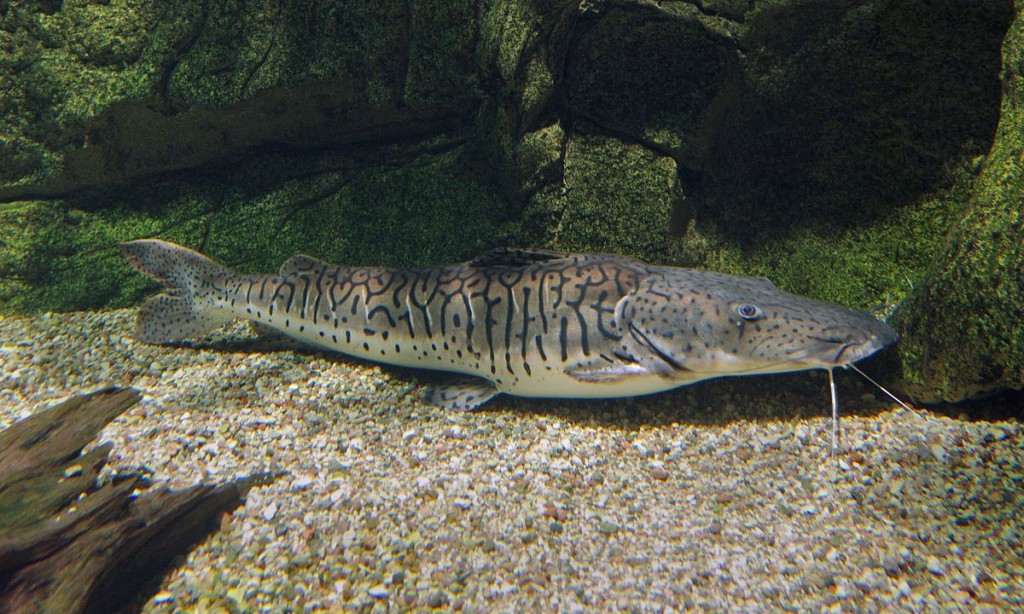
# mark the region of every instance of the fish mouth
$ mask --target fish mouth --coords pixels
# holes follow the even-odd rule
[[[899,336],[886,325],[881,334],[870,334],[858,339],[843,338],[834,336],[811,336],[807,338],[818,343],[794,350],[800,353],[798,360],[807,360],[820,362],[823,367],[835,367],[848,365],[868,357],[896,342]]]
[[[838,367],[844,367],[872,355],[890,344],[880,343],[876,340],[859,341],[834,340],[826,338],[813,338],[816,343],[785,351],[785,357],[744,369],[732,369],[729,375],[755,375],[792,372],[817,369],[829,370]]]

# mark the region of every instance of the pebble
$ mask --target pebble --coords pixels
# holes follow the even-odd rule
[[[896,594],[902,597],[909,597],[913,594],[909,583],[905,580],[900,580],[897,585]]]
[[[431,592],[427,599],[427,607],[433,609],[440,608],[449,604],[449,600],[446,594],[440,591]]]
[[[856,407],[863,388],[848,395],[841,427],[845,453],[834,459],[829,448],[831,425],[823,406],[809,405],[803,379],[755,378],[713,380],[664,395],[617,401],[543,401],[502,397],[482,411],[455,415],[418,403],[419,375],[258,339],[241,323],[179,347],[143,346],[131,340],[134,311],[0,318],[0,427],[73,393],[115,383],[139,387],[145,400],[106,426],[100,439],[114,443],[110,470],[122,474],[144,465],[156,483],[176,489],[270,471],[282,476],[249,492],[247,501],[169,575],[143,611],[363,611],[414,610],[515,611],[705,610],[890,611],[893,607],[926,611],[946,605],[1009,612],[1021,567],[1015,551],[1024,532],[1018,483],[1024,474],[1024,447],[1016,423],[965,422],[899,410],[873,395],[868,408]],[[965,566],[962,582],[951,570]]]
[[[667,480],[670,476],[669,472],[663,468],[659,467],[655,467],[650,470],[650,475],[655,479],[661,481]]]
[[[619,526],[612,522],[605,520],[601,520],[598,525],[598,531],[603,534],[608,535],[613,535],[619,531]]]
[[[953,597],[954,601],[962,606],[966,606],[973,602],[973,598],[970,591],[963,589],[959,589],[953,592]]]

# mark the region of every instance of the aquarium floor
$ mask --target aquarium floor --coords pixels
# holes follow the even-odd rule
[[[139,388],[145,400],[106,428],[100,439],[114,443],[112,468],[118,472],[144,466],[158,482],[177,487],[270,471],[287,472],[270,485],[252,490],[245,505],[224,519],[220,531],[191,553],[145,606],[144,611],[396,611],[428,609],[478,611],[672,611],[693,608],[734,611],[829,610],[1001,611],[1024,607],[1024,433],[1019,422],[969,422],[931,413],[906,411],[853,384],[844,385],[841,451],[831,455],[828,406],[819,377],[724,379],[649,398],[594,402],[502,398],[473,413],[447,413],[418,401],[422,386],[439,378],[291,347],[279,340],[257,338],[240,322],[204,341],[169,347],[140,346],[131,338],[131,311],[0,318],[0,429],[67,395],[112,384]]]

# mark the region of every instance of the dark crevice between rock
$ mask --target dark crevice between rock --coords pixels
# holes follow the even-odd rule
[[[200,2],[202,14],[195,24],[184,37],[173,45],[171,54],[163,63],[159,85],[156,89],[159,93],[168,113],[178,112],[178,110],[172,101],[171,90],[171,80],[180,63],[192,50],[206,28],[210,15],[208,2]],[[175,10],[171,4],[167,10]]]
[[[1024,420],[1024,390],[1003,390],[1003,391],[979,398],[966,400],[955,403],[937,403],[928,405],[933,411],[946,415],[952,418],[981,421]]]
[[[471,120],[479,101],[467,98],[442,108],[406,108],[374,109],[359,101],[364,97],[357,83],[324,83],[300,87],[266,90],[241,103],[222,109],[194,109],[175,115],[166,115],[159,110],[160,103],[134,102],[113,105],[90,125],[87,146],[66,153],[63,172],[44,184],[11,186],[0,190],[0,202],[62,198],[80,191],[128,183],[136,179],[217,164],[221,160],[251,155],[262,150],[325,151],[371,144],[379,146],[422,139],[459,130]]]
[[[686,4],[694,5],[703,15],[710,17],[722,18],[739,23],[743,23],[747,14],[753,6],[753,0],[709,0],[705,1],[697,0],[689,0]]]
[[[694,214],[717,228],[722,238],[746,247],[764,237],[766,223],[777,238],[812,222],[818,232],[832,233],[873,223],[897,207],[949,186],[958,165],[990,148],[999,112],[1000,45],[1013,16],[1011,1],[1005,0],[969,4],[892,1],[866,4],[839,0],[759,8],[745,15],[739,31],[724,30],[662,8],[625,2],[598,3],[576,16],[566,48],[564,71],[555,87],[563,123],[569,131],[582,118],[605,133],[675,158],[681,170],[699,177],[699,182],[682,181]]]
[[[735,43],[731,36],[692,19],[669,14],[654,7],[642,5],[615,4],[597,17],[583,16],[574,28],[568,46],[562,95],[566,125],[571,127],[576,116],[583,117],[620,137],[631,134],[634,142],[646,142],[676,156],[693,147],[706,111],[726,83],[733,78],[739,66]]]
[[[896,208],[949,186],[957,166],[990,148],[999,116],[1001,43],[1014,14],[1009,0],[974,3],[931,3],[924,0],[859,3],[832,0],[760,9],[747,21],[741,43],[745,49],[741,86],[709,120],[702,135],[707,145],[702,166],[706,174],[696,195],[702,217],[713,221],[725,237],[745,246],[758,242],[768,223],[778,237],[808,223],[815,224],[815,233],[835,233],[847,228],[872,224]]]

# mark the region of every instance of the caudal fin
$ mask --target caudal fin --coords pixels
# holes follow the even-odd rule
[[[197,252],[176,244],[158,240],[149,239],[119,243],[119,248],[134,269],[152,277],[164,285],[165,291],[144,303],[138,310],[135,336],[140,342],[152,344],[166,344],[205,334],[231,320],[233,315],[217,306],[213,281],[230,274],[229,270]]]

